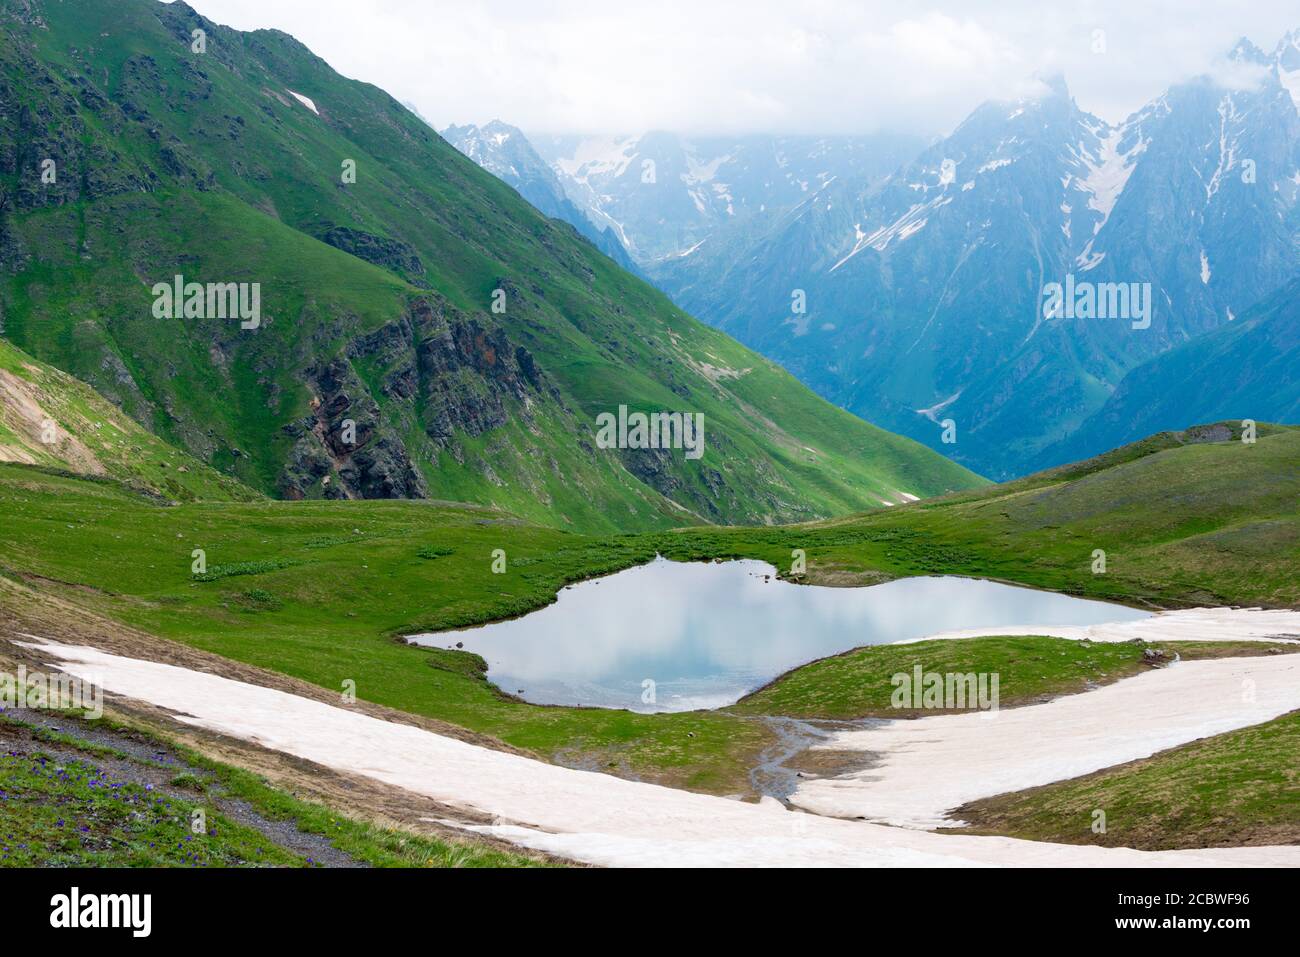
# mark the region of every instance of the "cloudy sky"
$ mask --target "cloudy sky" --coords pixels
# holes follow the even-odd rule
[[[1233,4],[1195,0],[969,0],[939,4],[898,0],[474,0],[189,0],[205,17],[241,29],[277,27],[299,38],[343,74],[375,83],[415,107],[436,126],[501,118],[532,132],[634,133],[653,128],[689,132],[866,132],[893,128],[923,133],[946,133],[984,98],[1014,98],[1032,91],[1035,74],[1061,72],[1081,106],[1114,121],[1179,80],[1208,71],[1225,71],[1222,56],[1243,34],[1271,53],[1281,35],[1300,26],[1300,8],[1291,0],[1259,0]]]

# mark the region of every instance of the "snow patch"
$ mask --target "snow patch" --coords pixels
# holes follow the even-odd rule
[[[833,272],[868,246],[878,251],[884,251],[894,239],[902,242],[919,232],[928,222],[929,215],[953,201],[952,196],[940,195],[926,203],[913,204],[904,214],[887,227],[881,227],[869,235],[863,236],[860,225],[854,225],[857,238],[853,249],[828,271]]]
[[[1235,164],[1236,141],[1228,142],[1228,125],[1237,119],[1234,99],[1230,93],[1222,98],[1218,106],[1217,111],[1220,118],[1219,143],[1219,157],[1216,169],[1206,187],[1207,201],[1215,195],[1220,187],[1224,174],[1232,169]]]
[[[1114,129],[1100,141],[1098,157],[1094,160],[1085,155],[1079,158],[1086,170],[1086,175],[1079,179],[1080,188],[1091,194],[1087,205],[1101,215],[1094,226],[1093,235],[1098,234],[1109,218],[1118,199],[1132,174],[1137,158],[1145,151],[1149,141],[1140,139],[1128,152],[1121,152],[1120,145],[1126,131],[1124,127]]]
[[[1280,846],[1153,852],[916,831],[787,811],[773,799],[753,804],[539,762],[291,693],[171,665],[119,656],[93,648],[33,639],[35,648],[64,671],[114,693],[167,710],[180,722],[433,799],[449,808],[447,824],[594,864],[609,866],[1168,866],[1299,865],[1300,846]],[[890,722],[883,767],[872,770],[887,782],[874,792],[888,799],[896,781],[901,785],[894,800],[909,821],[940,814],[966,786],[993,793],[1119,754],[1148,753],[1177,740],[1265,720],[1273,712],[1300,707],[1300,657],[1279,656],[1184,663],[1051,703],[1010,710],[970,732],[959,717]],[[795,800],[812,801],[842,785],[838,807],[865,806],[877,817],[880,805],[863,796],[863,782],[854,777],[814,782],[821,795],[797,791]],[[1241,681],[1254,679],[1256,704],[1241,704]],[[918,753],[910,760],[899,754],[900,737],[909,733]],[[1058,706],[1074,701],[1071,726]],[[946,750],[944,744],[969,746],[969,750]],[[465,823],[487,816],[494,824]]]
[[[554,165],[567,176],[586,186],[592,177],[621,177],[637,154],[638,140],[633,138],[592,137],[579,142],[571,157],[557,159]]]
[[[1088,271],[1094,268],[1104,260],[1106,254],[1103,252],[1094,252],[1093,247],[1094,239],[1089,239],[1084,249],[1076,259],[1076,265],[1080,267],[1082,271]]]
[[[686,173],[681,174],[681,179],[689,185],[708,183],[712,182],[716,176],[720,167],[732,158],[730,154],[725,154],[704,162],[699,161],[693,150],[688,150],[684,153],[688,169]],[[725,184],[720,184],[726,190]]]
[[[313,100],[292,90],[287,90],[293,97],[315,114],[319,116],[319,112]]]
[[[926,717],[837,734],[814,749],[869,752],[876,758],[869,771],[801,783],[790,803],[817,813],[916,828],[955,825],[948,812],[969,801],[1076,777],[1150,755],[1194,740],[1269,721],[1300,705],[1300,655],[1184,661],[1081,694],[1063,696],[1047,703],[1002,711]],[[1162,641],[1278,640],[1276,635],[1300,632],[1300,612],[1221,608],[1166,612],[1142,620],[1084,627],[1062,626],[999,628],[999,635],[1038,634],[1095,642]],[[917,640],[966,639],[988,632],[968,631],[942,633]],[[1246,702],[1240,690],[1247,681],[1256,693]]]
[[[959,389],[947,398],[928,408],[912,410],[937,424],[939,423],[938,415],[959,398],[963,390]]]

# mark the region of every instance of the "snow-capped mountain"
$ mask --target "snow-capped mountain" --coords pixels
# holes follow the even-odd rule
[[[642,266],[660,259],[688,254],[717,232],[793,206],[839,178],[873,184],[921,149],[922,142],[911,136],[884,135],[852,137],[784,137],[762,136],[691,138],[667,132],[651,132],[643,135],[619,137],[535,137],[536,149],[553,165],[569,197],[586,211],[593,221],[613,229]]]
[[[1300,272],[1300,32],[1285,38],[1271,56],[1243,41],[1227,62],[1239,80],[1227,87],[1207,76],[1176,87],[1115,126],[1079,109],[1060,78],[1046,79],[1039,95],[1014,103],[985,103],[949,136],[877,186],[848,176],[828,181],[786,214],[759,224],[725,247],[656,262],[649,272],[682,306],[771,356],[832,400],[878,423],[927,442],[990,477],[1009,476],[1078,427],[1101,406],[1127,371],[1170,348],[1224,325]],[[1133,302],[1107,301],[1118,311],[1147,308],[1149,323],[1136,316],[1105,320],[1063,309],[1060,317],[1045,315],[1045,290],[1052,285],[1133,296]],[[942,443],[946,421],[955,425],[956,443]]]
[[[625,268],[636,272],[635,265],[615,232],[594,222],[568,198],[556,174],[535,150],[522,131],[499,120],[483,125],[449,126],[440,134],[462,153],[512,187],[545,215],[568,222],[604,252]]]

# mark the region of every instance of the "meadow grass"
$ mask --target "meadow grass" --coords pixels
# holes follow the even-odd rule
[[[835,716],[870,712],[880,705],[881,675],[914,665],[918,651],[871,649],[808,666],[731,710],[656,715],[531,705],[503,694],[484,679],[481,659],[453,649],[411,647],[399,635],[469,626],[525,613],[551,602],[564,585],[650,560],[658,552],[677,559],[759,558],[788,573],[792,549],[806,550],[808,580],[870,581],[915,574],[967,574],[1154,607],[1214,603],[1293,605],[1299,598],[1300,536],[1295,512],[1300,430],[1274,430],[1252,447],[1229,443],[1152,448],[993,488],[836,521],[780,528],[689,529],[668,533],[589,536],[533,525],[488,508],[433,502],[202,502],[166,507],[107,482],[90,482],[20,466],[0,466],[0,572],[142,630],[339,691],[351,680],[364,700],[454,723],[540,755],[709,792],[746,793],[754,755],[773,739],[756,712]],[[1124,650],[1061,644],[1056,654],[1039,654],[1008,639],[983,640],[927,650],[929,666],[962,672],[1002,669],[1011,699],[1070,690],[1134,665]],[[192,551],[203,548],[210,568],[238,568],[248,573],[204,581],[192,574]],[[850,664],[886,662],[877,668],[860,684]],[[1108,570],[1094,575],[1091,555],[1106,550]],[[507,554],[504,574],[491,570],[497,548]]]
[[[1294,712],[1276,720],[1203,739],[1145,759],[1043,787],[973,802],[955,811],[953,816],[972,825],[961,833],[994,833],[1040,841],[1134,847],[1151,850],[1202,847],[1300,843],[1300,713]],[[1105,832],[1095,830],[1096,811],[1104,812]]]

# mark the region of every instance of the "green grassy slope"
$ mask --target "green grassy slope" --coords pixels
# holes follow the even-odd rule
[[[208,22],[183,5],[140,0],[35,1],[0,14],[0,96],[13,106],[0,124],[0,317],[5,335],[30,353],[84,379],[156,433],[263,492],[291,498],[424,496],[495,504],[538,521],[591,530],[656,528],[696,521],[766,523],[823,517],[981,484],[976,476],[910,441],[875,428],[819,400],[783,370],[682,313],[653,288],[624,272],[564,224],[545,219],[509,188],[465,158],[380,89],[341,77],[292,38],[275,32],[239,33]],[[595,418],[620,406],[704,413],[705,457],[595,449]],[[151,286],[178,273],[195,282],[260,282],[264,324],[248,331],[229,319],[154,319]],[[361,428],[356,447],[339,442],[345,417]],[[207,52],[191,52],[191,30],[207,30]],[[57,161],[56,183],[39,179],[44,158]],[[505,291],[505,313],[490,310],[497,289]],[[355,162],[356,182],[341,181],[344,162]]]
[[[1091,682],[1114,680],[1141,671],[1143,648],[1130,644],[1089,644],[1039,636],[991,636],[974,646],[965,642],[942,640],[894,645],[868,646],[813,662],[791,672],[742,699],[734,710],[752,714],[778,714],[792,717],[838,719],[911,716],[893,707],[893,675],[910,673],[919,664],[924,672],[999,675],[999,707],[1026,703],[1038,696],[1080,692]],[[977,707],[973,700],[965,711]]]
[[[1085,424],[1077,437],[1068,438],[1043,452],[1042,461],[1063,461],[1109,448],[1162,429],[1176,428],[1189,421],[1253,418],[1258,421],[1300,423],[1300,280],[1295,280],[1269,296],[1233,322],[1199,336],[1136,367],[1126,375],[1103,406]]]
[[[1255,444],[1239,442],[1239,424],[1226,423],[1177,433],[1165,433],[1089,460],[993,487],[861,516],[777,529],[688,529],[669,537],[680,543],[663,549],[669,556],[703,558],[726,556],[762,558],[787,574],[793,548],[806,550],[807,580],[831,584],[858,584],[900,575],[957,574],[997,579],[1120,602],[1174,607],[1203,604],[1234,604],[1300,608],[1300,428],[1262,425]],[[1105,552],[1105,572],[1094,572],[1094,551]]]
[[[259,499],[258,493],[165,443],[78,380],[28,356],[5,339],[0,341],[0,459],[91,475],[101,475],[173,500],[243,501]]]
[[[359,820],[272,786],[265,778],[210,759],[190,749],[109,717],[90,720],[67,711],[26,721],[0,715],[0,790],[7,794],[0,806],[0,866],[45,867],[72,866],[233,867],[365,865],[383,867],[484,867],[539,866],[540,860],[463,840],[440,839]],[[204,812],[204,828],[197,835],[192,827],[196,810]]]
[[[1189,659],[1276,653],[1300,653],[1300,646],[1272,646],[1246,643],[1162,642],[1150,646],[1160,653],[1153,661],[1143,658],[1149,646],[1142,643],[1094,643],[1040,636],[991,636],[970,640],[940,640],[863,647],[805,664],[742,699],[731,710],[746,714],[776,714],[800,718],[845,720],[872,717],[910,717],[943,712],[942,708],[911,709],[894,707],[892,677],[920,665],[925,673],[999,675],[998,707],[1016,707],[1059,695],[1079,693],[1166,664],[1175,657]],[[968,705],[951,710],[975,710],[980,706],[968,698]]]
[[[1300,774],[1294,757],[1300,752],[1300,713],[1292,713],[1277,720],[1204,739],[1141,760],[1071,780],[966,804],[953,815],[973,825],[961,833],[993,833],[1051,842],[1135,847],[1150,850],[1223,846],[1291,844],[1300,843]],[[1105,811],[1106,832],[1093,832],[1094,812]]]
[[[4,828],[4,843],[0,845],[0,866],[29,867],[53,866],[166,867],[306,866],[306,861],[281,850],[261,835],[216,813],[211,816],[211,834],[193,835],[190,816],[202,805],[169,795],[164,799],[134,782],[120,779],[88,760],[57,761],[41,748],[14,749],[0,756],[0,788],[7,796],[0,808],[0,827]],[[8,744],[7,729],[0,725],[0,740]]]

